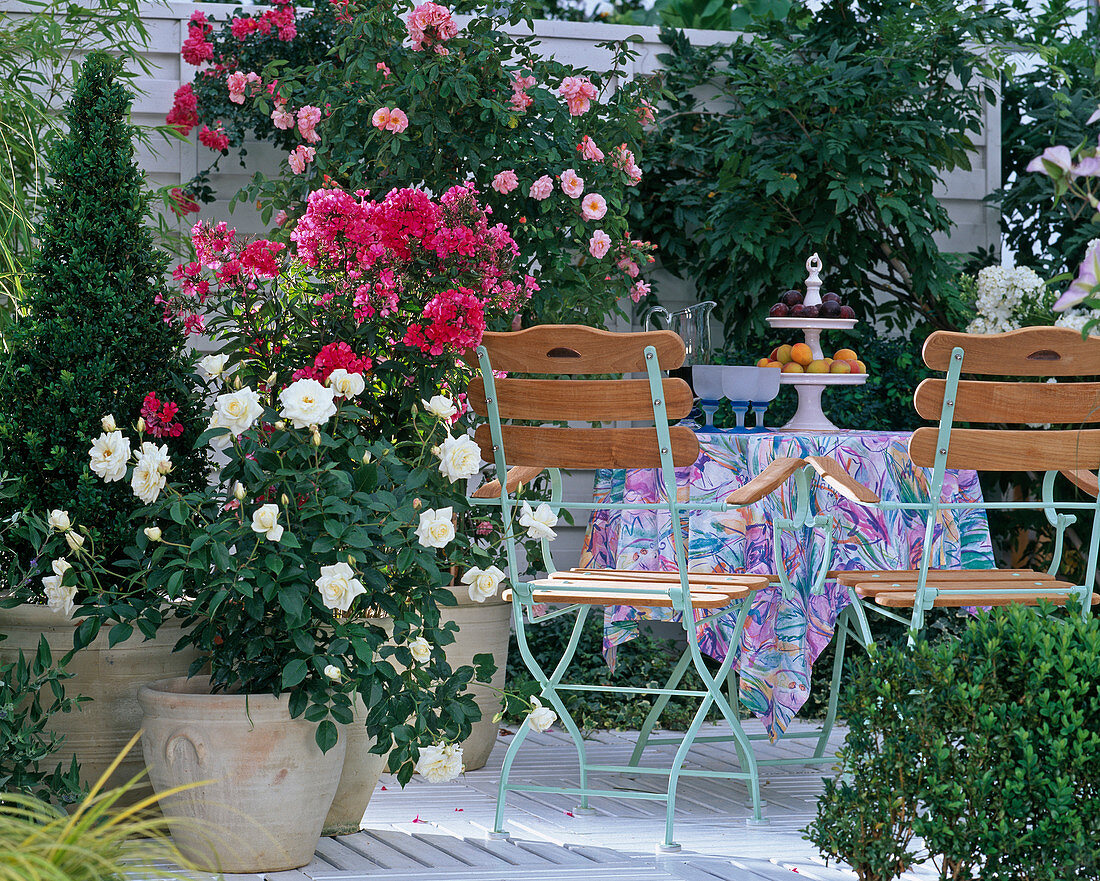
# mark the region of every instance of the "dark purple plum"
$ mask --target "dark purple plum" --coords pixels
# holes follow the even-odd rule
[[[790,307],[803,303],[803,294],[797,290],[792,289],[783,293],[780,298],[780,302]]]
[[[820,314],[820,305],[816,304],[812,305],[804,305],[803,310],[802,317],[809,318],[817,318]]]
[[[845,305],[841,307],[840,316],[838,317],[845,319],[854,319],[856,316],[854,310],[849,306]]]
[[[800,302],[790,307],[789,317],[796,318],[805,317],[805,307]]]
[[[827,292],[821,296],[822,302],[829,301],[833,301],[840,302],[840,296],[835,292]]]
[[[772,317],[784,317],[788,316],[789,310],[788,306],[783,303],[777,303],[770,308],[769,315]]]
[[[841,317],[842,307],[837,301],[831,300],[827,300],[822,302],[819,313],[821,318],[836,319]]]

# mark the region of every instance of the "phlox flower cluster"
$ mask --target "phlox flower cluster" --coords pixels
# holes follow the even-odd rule
[[[183,426],[175,420],[178,412],[178,405],[172,402],[158,400],[155,392],[149,392],[143,401],[140,414],[145,423],[145,429],[151,436],[159,438],[180,436],[183,432]]]
[[[181,47],[181,55],[187,63],[198,66],[214,58],[213,45],[206,40],[206,35],[212,31],[213,27],[201,11],[196,11],[192,14],[188,27],[188,36]]]
[[[368,357],[357,355],[346,342],[338,341],[324,346],[315,358],[312,366],[301,368],[292,375],[293,380],[304,378],[313,379],[322,384],[327,384],[330,376],[334,370],[342,370],[349,374],[362,375],[370,372],[374,362]]]
[[[407,31],[414,50],[432,50],[438,54],[445,55],[449,53],[443,44],[458,34],[458,29],[448,9],[433,2],[425,2],[415,7],[406,20]]]
[[[224,151],[228,149],[229,145],[229,139],[220,121],[216,125],[216,129],[210,129],[208,126],[204,125],[199,134],[199,140],[202,144],[215,151]]]
[[[418,348],[424,353],[437,356],[448,350],[455,352],[466,351],[478,345],[485,330],[485,304],[472,289],[462,287],[448,289],[432,297],[423,310],[423,321],[411,323],[402,342],[408,346]]]
[[[1051,295],[1042,279],[1031,269],[1024,267],[1008,269],[998,266],[982,268],[977,277],[976,316],[967,328],[967,332],[985,334],[1000,333],[1018,329],[1031,322],[1027,316],[1038,311],[1049,311]]]
[[[558,89],[559,94],[564,98],[571,115],[582,115],[590,109],[592,101],[598,97],[598,91],[587,76],[570,76],[564,78]]]
[[[241,14],[233,18],[230,28],[232,35],[239,40],[245,40],[250,34],[258,32],[263,35],[270,35],[274,30],[279,40],[286,41],[292,40],[297,34],[295,8],[286,0],[276,0],[275,6],[256,17]]]

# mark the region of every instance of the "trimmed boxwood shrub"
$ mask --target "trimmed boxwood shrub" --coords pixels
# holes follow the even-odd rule
[[[105,415],[114,414],[120,427],[137,422],[145,396],[151,392],[180,406],[176,419],[185,429],[178,437],[145,439],[167,444],[176,469],[192,480],[202,479],[203,461],[191,448],[202,426],[195,425],[196,402],[182,380],[191,370],[183,355],[185,338],[164,320],[158,297],[168,299],[164,277],[168,256],[156,250],[145,222],[148,209],[143,177],[135,163],[129,114],[132,96],[120,82],[120,62],[103,53],[92,53],[86,61],[67,110],[68,135],[53,142],[49,151],[50,183],[45,192],[46,212],[39,229],[40,245],[26,279],[28,313],[7,336],[8,353],[0,361],[0,441],[6,471],[22,481],[22,489],[0,500],[0,519],[31,506],[36,511],[65,508],[76,523],[88,527],[109,560],[136,529],[130,518],[140,505],[127,482],[105,483],[90,472],[87,453]]]
[[[850,727],[840,759],[840,778],[828,781],[807,836],[825,856],[851,863],[861,881],[889,881],[912,865],[931,860],[945,879],[1056,881],[1100,875],[1100,622],[1048,608],[1012,607],[979,614],[956,639],[917,643],[916,648],[885,647],[857,663],[840,709]]]

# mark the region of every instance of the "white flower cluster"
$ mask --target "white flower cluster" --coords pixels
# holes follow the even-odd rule
[[[441,742],[420,748],[419,758],[415,766],[416,772],[422,774],[430,783],[444,783],[456,779],[463,771],[463,752],[460,746]]]
[[[1021,267],[1010,269],[995,266],[982,269],[977,276],[977,315],[967,328],[967,332],[985,334],[1001,333],[1018,329],[1023,325],[1023,316],[1041,305],[1047,289],[1044,282],[1031,268]]]

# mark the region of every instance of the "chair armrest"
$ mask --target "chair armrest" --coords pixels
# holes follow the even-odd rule
[[[794,473],[807,463],[801,458],[791,457],[783,457],[771,461],[762,472],[743,486],[737,489],[725,499],[728,504],[741,507],[757,502],[780,486]]]
[[[812,456],[806,458],[806,462],[817,472],[828,486],[844,498],[863,505],[875,505],[881,500],[874,492],[850,476],[845,470],[835,459],[825,456]]]
[[[1096,497],[1100,494],[1100,486],[1097,473],[1086,470],[1077,470],[1063,469],[1060,473],[1076,486],[1087,494]]]
[[[541,467],[527,466],[516,466],[509,469],[506,478],[506,492],[513,493],[519,485],[533,480],[545,469]],[[481,486],[472,494],[472,498],[482,499],[499,498],[501,494],[500,481],[495,479]]]

